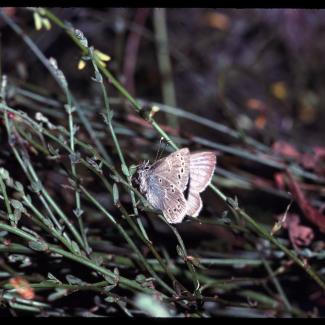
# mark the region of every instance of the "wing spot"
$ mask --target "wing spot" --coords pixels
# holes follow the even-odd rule
[[[162,179],[160,177],[159,179],[159,183],[162,183]]]
[[[181,179],[181,175],[179,174],[177,175],[179,179]]]

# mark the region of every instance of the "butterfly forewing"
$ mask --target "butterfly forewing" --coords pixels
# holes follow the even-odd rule
[[[154,208],[160,209],[169,223],[178,223],[182,221],[186,214],[186,202],[185,198],[183,194],[175,185],[159,175],[155,174],[151,174],[148,178],[148,190],[146,195],[148,200]]]
[[[161,159],[151,166],[151,170],[155,175],[159,175],[163,177],[170,182],[176,185],[176,186],[182,193],[186,189],[189,180],[190,166],[190,153],[188,148],[184,148],[179,150],[178,150],[168,156],[168,157]]]

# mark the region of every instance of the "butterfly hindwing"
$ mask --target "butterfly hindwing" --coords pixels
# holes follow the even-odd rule
[[[215,152],[209,151],[194,153],[190,155],[190,190],[200,193],[207,187],[211,180],[215,168],[216,160],[216,156]]]
[[[187,209],[186,214],[193,217],[197,217],[202,208],[202,201],[199,193],[194,191],[189,190],[187,201]]]
[[[153,175],[151,174],[148,178],[148,185],[147,198],[154,208],[161,210],[169,223],[178,223],[182,221],[186,214],[186,201],[184,196],[182,192],[172,183],[163,177],[157,174]]]
[[[216,160],[216,153],[209,151],[194,153],[190,155],[190,173],[189,188],[187,200],[187,210],[186,214],[193,217],[197,217],[202,208],[202,201],[199,193],[203,191],[207,187],[211,180],[215,168]]]

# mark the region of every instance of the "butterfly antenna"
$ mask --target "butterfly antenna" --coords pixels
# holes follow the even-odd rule
[[[161,153],[160,151],[161,145],[164,140],[163,136],[162,138],[161,136],[158,149],[156,155],[154,162],[156,162],[159,158],[160,160],[161,155],[163,151]]]
[[[168,145],[169,145],[170,140],[166,140],[163,138],[161,138],[161,141],[164,142],[164,146],[160,154],[159,160],[161,158],[163,154],[166,150]]]

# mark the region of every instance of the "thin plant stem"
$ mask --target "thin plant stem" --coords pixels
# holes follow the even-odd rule
[[[163,102],[167,105],[175,107],[176,105],[176,99],[175,88],[172,75],[172,65],[170,60],[170,56],[168,42],[168,33],[166,21],[166,8],[155,8],[153,11],[153,21],[154,27],[157,52],[158,65],[160,72],[161,78],[161,82],[162,94]],[[178,120],[176,115],[167,114],[167,120],[169,125],[175,129],[177,129],[179,126]]]

